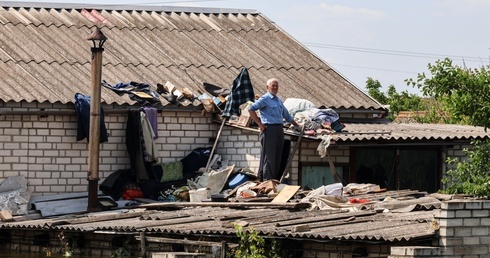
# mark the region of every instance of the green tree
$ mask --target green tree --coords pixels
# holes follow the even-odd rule
[[[373,79],[369,77],[366,82],[366,88],[370,96],[382,104],[389,105],[390,113],[388,117],[393,120],[398,114],[401,111],[417,111],[421,109],[421,98],[415,94],[409,94],[408,91],[398,92],[397,91],[394,85],[389,85],[387,93],[380,92],[382,87],[379,81]]]
[[[490,197],[490,142],[486,141],[474,141],[472,150],[464,149],[468,159],[463,162],[455,158],[446,160],[446,163],[450,166],[455,168],[446,172],[446,177],[441,180],[445,187],[446,188],[440,192],[451,194],[467,194],[479,197]]]
[[[484,126],[486,130],[490,125],[490,71],[488,67],[483,67],[471,69],[461,67],[454,65],[450,59],[437,60],[434,64],[428,64],[429,75],[422,73],[418,75],[416,80],[410,79],[406,80],[407,84],[417,87],[421,90],[424,95],[432,97],[440,107],[440,111],[444,115],[436,114],[447,119],[442,122],[449,123],[458,123],[469,124],[477,126]],[[453,194],[467,194],[482,197],[490,197],[490,144],[488,140],[486,141],[472,141],[472,149],[463,149],[466,155],[466,159],[462,160],[455,158],[446,160],[446,162],[452,169],[448,171],[442,181],[445,187],[442,192]]]
[[[386,105],[388,104],[388,97],[382,92],[381,91],[382,86],[380,82],[377,80],[375,80],[370,77],[369,76],[366,82],[366,88],[368,91],[368,93],[369,95],[380,103]]]
[[[451,118],[448,122],[459,123],[465,123],[478,126],[484,126],[486,130],[490,125],[490,70],[486,67],[472,69],[464,68],[452,64],[452,60],[447,59],[435,61],[435,64],[429,64],[428,69],[431,74],[429,77],[424,73],[418,74],[417,79],[406,79],[408,85],[415,86],[422,90],[424,95],[433,97],[443,105],[443,110],[447,112]]]

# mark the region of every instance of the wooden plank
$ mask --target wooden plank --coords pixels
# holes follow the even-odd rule
[[[281,177],[279,181],[281,183],[283,183],[283,181],[286,176],[290,171],[292,165],[292,161],[294,157],[295,154],[299,148],[301,144],[301,141],[303,137],[304,131],[304,126],[305,125],[301,126],[300,132],[296,143],[295,144],[292,151],[289,156],[286,164],[286,168],[285,168]]]
[[[276,208],[305,209],[311,207],[311,203],[279,203],[257,202],[170,202],[158,203],[143,204],[137,207],[150,209],[153,208],[174,208],[197,207],[216,207],[239,208],[259,207],[266,208]]]
[[[211,164],[210,163],[213,158],[214,152],[218,142],[223,129],[223,127],[226,121],[226,118],[224,117],[223,116],[222,121],[219,130],[216,137],[215,142],[213,146],[206,166],[205,171],[208,171]]]
[[[14,221],[13,217],[12,216],[9,211],[5,210],[1,210],[0,213],[0,217],[1,221],[6,222]]]
[[[272,203],[287,203],[287,202],[290,198],[294,196],[294,195],[300,188],[300,186],[297,186],[285,185],[283,189],[280,192],[271,202]]]

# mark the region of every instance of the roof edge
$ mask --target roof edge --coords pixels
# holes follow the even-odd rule
[[[0,6],[7,8],[11,7],[14,8],[42,8],[65,9],[85,9],[116,10],[120,11],[124,10],[129,11],[149,11],[172,12],[206,13],[234,13],[259,14],[258,10],[250,9],[220,8],[202,7],[173,6],[155,5],[137,5],[115,4],[94,4],[72,3],[37,2],[22,2],[0,1]]]

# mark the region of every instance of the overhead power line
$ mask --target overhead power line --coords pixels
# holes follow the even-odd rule
[[[366,48],[347,46],[326,44],[314,43],[309,42],[305,42],[304,45],[311,47],[322,48],[335,49],[347,51],[368,53],[375,54],[379,54],[390,55],[411,57],[424,58],[439,58],[439,59],[448,57],[448,58],[460,60],[465,61],[474,61],[481,62],[484,60],[480,57],[472,57],[449,55],[437,54],[414,52],[404,51],[388,50],[380,49]]]

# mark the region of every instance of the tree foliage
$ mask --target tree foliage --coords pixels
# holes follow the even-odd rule
[[[449,159],[445,162],[450,166],[455,168],[446,172],[446,177],[442,179],[442,183],[446,186],[442,192],[450,194],[467,194],[479,197],[490,197],[490,142],[486,141],[472,141],[473,146],[472,150],[466,149],[462,150],[467,154],[467,160],[461,161],[456,158]]]
[[[378,81],[368,78],[366,87],[372,97],[384,104],[390,105],[391,110],[395,116],[401,111],[423,111],[424,115],[415,117],[416,121],[430,123],[463,124],[482,126],[486,129],[490,126],[490,67],[484,67],[473,69],[468,69],[453,65],[451,60],[447,58],[428,65],[429,75],[419,73],[416,79],[406,79],[407,85],[419,88],[423,94],[423,99],[415,95],[410,95],[406,92],[397,93],[394,86],[390,86],[386,95],[380,92],[381,86]],[[471,150],[465,149],[466,159],[450,158],[445,161],[453,169],[448,171],[442,181],[445,187],[443,192],[451,194],[467,194],[480,197],[490,197],[490,141],[473,141]]]
[[[236,234],[239,239],[238,246],[227,253],[227,257],[240,258],[289,258],[298,257],[298,255],[294,249],[295,245],[286,241],[288,240],[282,240],[282,241],[271,238],[266,239],[260,236],[256,230],[252,226],[245,230],[242,226],[235,224],[234,227],[236,231]]]
[[[387,117],[393,120],[400,111],[414,111],[422,109],[422,99],[415,94],[410,94],[406,91],[398,93],[394,85],[390,85],[386,94],[381,91],[382,86],[378,80],[375,80],[369,77],[366,82],[366,88],[370,96],[382,104],[389,105],[390,113],[391,114]]]
[[[428,69],[432,76],[428,76],[424,73],[418,74],[417,80],[410,79],[406,80],[407,84],[418,87],[425,96],[431,96],[443,104],[444,110],[453,118],[453,122],[465,123],[477,126],[483,126],[487,129],[490,125],[490,70],[486,67],[471,69],[461,67],[453,65],[451,60],[447,58],[445,59],[436,61],[435,64],[429,64]]]

